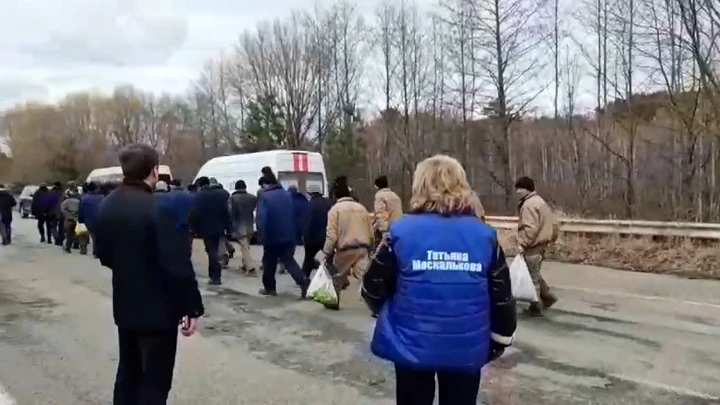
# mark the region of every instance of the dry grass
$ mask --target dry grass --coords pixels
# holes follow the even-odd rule
[[[720,243],[710,242],[699,242],[686,239],[671,239],[656,241],[651,238],[640,238],[622,237],[615,235],[607,236],[563,234],[547,253],[548,259],[562,262],[593,265],[623,270],[652,273],[671,274],[691,278],[720,279]],[[516,254],[516,245],[514,233],[507,231],[499,231],[500,242],[508,255]]]

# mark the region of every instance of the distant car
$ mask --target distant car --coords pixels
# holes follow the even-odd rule
[[[33,185],[29,185],[24,187],[19,197],[18,206],[18,210],[23,218],[28,218],[31,214],[32,198],[35,192],[38,190],[39,186]]]

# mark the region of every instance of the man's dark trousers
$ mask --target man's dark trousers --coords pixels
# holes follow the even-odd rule
[[[113,405],[165,405],[172,383],[177,347],[177,329],[150,332],[142,331],[134,331],[118,328],[119,354],[119,361],[115,383]]]
[[[58,218],[57,231],[56,245],[61,246],[63,246],[65,239],[65,225],[64,216],[62,215]]]
[[[287,244],[268,246],[264,246],[263,251],[263,256],[262,260],[263,270],[262,280],[263,286],[267,291],[276,291],[276,281],[275,276],[278,262],[280,262],[291,276],[297,285],[302,285],[306,282],[307,278],[294,258],[295,249],[296,247],[294,242]]]
[[[12,218],[2,218],[0,225],[0,234],[3,244],[10,244],[12,239]]]
[[[308,278],[311,276],[312,270],[316,268],[318,263],[316,259],[317,253],[321,251],[324,245],[320,244],[305,244],[304,246],[305,254],[303,262],[302,269],[304,273]]]
[[[46,219],[46,225],[48,233],[48,242],[50,239],[54,240],[55,244],[62,247],[62,241],[60,240],[59,229],[60,224],[58,218],[54,216],[48,216]]]
[[[221,241],[221,236],[215,237],[203,238],[205,250],[207,254],[208,260],[208,275],[211,280],[221,280],[221,273],[222,269],[219,260],[218,253]]]
[[[35,219],[37,219],[37,228],[39,233],[41,237],[41,242],[47,241],[46,240],[46,217],[44,216],[39,216]],[[52,235],[49,231],[47,237],[51,239]]]

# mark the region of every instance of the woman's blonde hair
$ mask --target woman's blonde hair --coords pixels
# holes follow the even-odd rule
[[[465,171],[460,163],[454,158],[444,155],[436,155],[422,161],[417,165],[413,178],[411,204],[411,211],[417,211],[434,212],[445,215],[470,213],[474,212],[472,202],[472,191],[467,180]]]

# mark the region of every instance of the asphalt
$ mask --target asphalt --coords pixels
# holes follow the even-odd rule
[[[720,404],[720,282],[624,272],[586,266],[546,263],[544,273],[562,300],[542,319],[521,319],[514,347],[502,358],[483,370],[483,400],[494,405],[548,404],[553,405],[596,404],[691,405]],[[372,357],[367,348],[374,323],[354,291],[343,297],[343,309],[338,312],[327,311],[315,303],[297,301],[298,292],[287,275],[279,276],[279,298],[258,296],[259,279],[243,277],[233,269],[224,272],[222,287],[207,286],[205,260],[198,244],[195,262],[207,310],[198,335],[181,340],[170,404],[280,404],[324,404],[329,405],[392,404],[394,388],[392,367]],[[39,244],[33,220],[15,220],[15,245],[0,248],[0,405],[109,404],[117,357],[116,333],[111,315],[110,272],[88,257],[64,253],[54,246]]]

